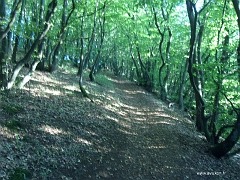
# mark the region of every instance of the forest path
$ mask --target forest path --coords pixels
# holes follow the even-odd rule
[[[201,180],[209,179],[217,180],[225,179],[232,180],[239,179],[239,159],[223,158],[219,160],[207,153],[208,145],[203,136],[195,131],[192,122],[174,109],[170,109],[155,96],[133,83],[109,73],[98,75],[98,83],[89,81],[85,78],[86,88],[94,101],[94,103],[83,97],[77,85],[78,77],[72,72],[62,70],[55,74],[37,72],[29,85],[20,91],[10,92],[7,96],[1,95],[0,105],[0,179],[9,179],[15,171],[15,176],[23,176],[22,172],[16,174],[15,170],[22,170],[26,176],[24,169],[29,172],[28,178],[34,180],[96,180],[100,179],[113,180],[159,180],[163,179],[170,180],[184,180],[188,179]]]
[[[143,180],[154,179],[209,179],[206,175],[200,176],[201,173],[217,173],[212,175],[211,179],[228,179],[225,175],[226,170],[213,160],[213,164],[210,167],[206,164],[209,157],[204,151],[206,150],[206,145],[200,137],[200,135],[193,132],[191,127],[193,123],[169,109],[153,95],[133,83],[118,77],[111,76],[112,81],[115,91],[114,96],[119,98],[119,102],[113,106],[118,115],[117,124],[117,128],[110,130],[108,136],[111,146],[111,151],[116,153],[106,155],[111,159],[118,160],[110,166],[113,168],[106,168],[112,171],[115,167],[115,171],[109,172],[111,179],[130,179],[134,180],[139,179]]]
[[[127,133],[121,137],[114,140],[117,145],[120,141],[124,141],[123,145],[120,147],[119,151],[124,149],[128,159],[124,161],[129,161],[127,174],[124,170],[123,173],[119,179],[183,179],[193,175],[190,171],[190,167],[188,167],[185,158],[187,156],[178,152],[184,151],[184,145],[180,143],[179,136],[176,132],[176,128],[180,128],[178,125],[180,120],[170,115],[171,111],[167,109],[164,105],[151,94],[147,92],[140,87],[132,83],[116,77],[114,85],[116,92],[115,92],[120,98],[121,106],[119,107],[119,111],[123,116],[119,123],[122,124],[123,132]],[[183,174],[182,170],[190,172],[187,174]]]

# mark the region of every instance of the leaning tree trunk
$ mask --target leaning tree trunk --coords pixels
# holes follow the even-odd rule
[[[74,0],[72,0],[72,8],[67,17],[66,15],[66,11],[68,4],[67,0],[64,0],[63,6],[63,10],[61,26],[60,32],[58,36],[59,40],[54,49],[53,56],[53,61],[50,67],[50,71],[51,73],[57,70],[58,69],[59,55],[62,44],[65,37],[65,31],[68,25],[69,20],[72,15],[72,14],[74,11],[76,6]]]
[[[48,9],[49,7],[46,17],[46,23],[45,23],[43,31],[39,35],[35,40],[31,47],[24,57],[17,63],[13,71],[13,73],[9,82],[8,81],[7,89],[11,89],[13,86],[18,75],[20,71],[24,65],[25,64],[30,62],[31,60],[30,58],[32,54],[33,54],[35,49],[38,45],[43,39],[47,34],[51,26],[51,25],[50,21],[54,13],[57,6],[57,0],[54,0],[49,4]]]
[[[15,21],[17,11],[18,11],[21,6],[22,0],[19,0],[16,6],[12,12],[11,13],[11,19],[6,28],[0,32],[0,41],[4,38],[5,38],[7,34],[11,29],[12,26]],[[5,9],[6,1],[7,0],[1,0],[0,5],[1,5],[0,8],[0,18],[4,18],[5,16],[5,15],[1,13],[5,12],[3,10]]]
[[[39,64],[43,57],[43,52],[45,47],[46,39],[45,37],[39,45],[38,50],[38,55],[36,59],[35,57],[35,59],[31,65],[30,69],[27,75],[25,76],[24,77],[19,83],[18,85],[17,83],[17,88],[21,89],[25,84],[29,82],[29,81],[32,77],[34,74],[36,68],[38,64]]]

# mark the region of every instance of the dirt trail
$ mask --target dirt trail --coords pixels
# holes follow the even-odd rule
[[[104,176],[110,179],[139,179],[143,180],[158,179],[214,179],[231,179],[236,176],[230,172],[229,168],[226,169],[227,165],[223,165],[224,163],[210,156],[205,152],[206,148],[204,140],[196,133],[191,129],[191,123],[187,120],[180,116],[173,116],[174,112],[170,110],[155,97],[141,88],[132,83],[116,77],[112,76],[115,89],[115,94],[119,97],[118,111],[119,115],[117,121],[119,126],[115,129],[112,129],[107,136],[112,144],[111,152],[106,154],[107,158],[116,160],[111,166],[111,168],[105,167],[111,172],[105,173],[111,176]],[[202,175],[205,173],[209,175]]]
[[[126,132],[131,135],[125,137],[127,142],[124,147],[126,148],[129,158],[133,160],[129,165],[129,174],[124,173],[126,178],[131,179],[182,179],[187,176],[183,174],[179,171],[183,168],[184,161],[178,152],[181,146],[177,137],[171,129],[175,129],[179,122],[177,118],[172,117],[163,110],[167,107],[160,103],[150,94],[133,84],[126,81],[119,81],[115,85],[116,89],[116,93],[120,95],[122,104],[119,111],[125,114],[122,120],[122,124],[126,126]],[[184,167],[188,169],[190,167]]]

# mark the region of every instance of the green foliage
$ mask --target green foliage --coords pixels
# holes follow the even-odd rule
[[[30,171],[26,169],[19,167],[14,169],[14,173],[10,174],[9,179],[10,180],[25,180],[30,179],[32,175]]]
[[[113,85],[111,81],[107,76],[103,74],[100,74],[96,76],[95,79],[96,83],[99,83],[97,84],[110,88],[114,87],[113,86]]]
[[[26,125],[22,122],[14,119],[11,120],[3,123],[3,125],[9,129],[10,130],[14,131],[18,131],[24,129]]]

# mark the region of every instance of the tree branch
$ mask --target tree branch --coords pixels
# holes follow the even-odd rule
[[[0,41],[5,37],[6,37],[7,34],[10,30],[12,26],[15,21],[17,12],[19,9],[21,5],[22,1],[23,0],[19,0],[17,5],[14,10],[11,14],[11,19],[6,28],[4,32],[0,33]]]
[[[239,116],[240,114],[238,108],[235,107],[232,102],[227,96],[225,93],[221,92],[229,103],[231,104],[231,106],[235,113]]]
[[[204,5],[200,10],[198,13],[199,14],[206,8],[211,1],[212,0],[208,0],[210,1],[205,4]]]

